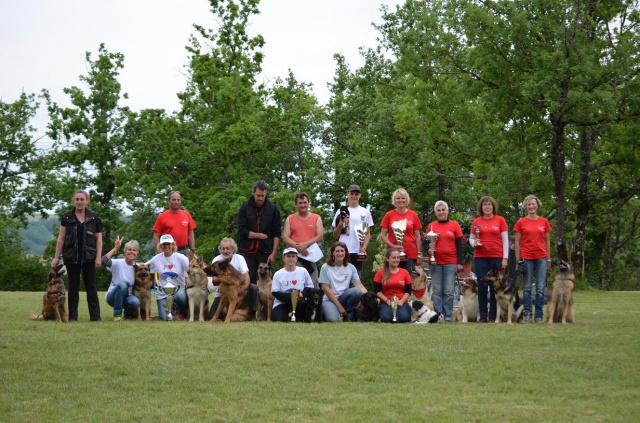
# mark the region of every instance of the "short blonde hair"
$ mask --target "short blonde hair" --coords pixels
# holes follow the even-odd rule
[[[90,203],[90,195],[86,190],[80,189],[78,189],[73,193],[72,198],[72,202],[74,201],[76,194],[83,194],[86,198],[88,203],[89,201]]]
[[[410,201],[410,197],[407,191],[403,188],[398,188],[400,189],[397,189],[393,192],[391,200],[393,205],[395,206],[395,200],[397,196],[402,196],[406,197],[408,204]]]
[[[523,204],[523,208],[525,211],[526,213],[526,204],[531,200],[535,200],[538,208],[538,210],[540,210],[542,206],[542,204],[540,200],[537,196],[533,195],[528,195],[523,201],[522,206]]]

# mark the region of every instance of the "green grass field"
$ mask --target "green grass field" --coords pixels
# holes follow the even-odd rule
[[[436,325],[340,324],[212,323],[111,321],[112,309],[102,302],[103,323],[89,323],[86,301],[82,292],[79,323],[31,322],[27,315],[40,312],[42,293],[0,292],[0,422],[137,422],[266,421],[303,422],[492,421],[621,422],[638,421],[640,414],[640,292],[580,292],[575,294],[577,323],[565,325],[447,324]]]

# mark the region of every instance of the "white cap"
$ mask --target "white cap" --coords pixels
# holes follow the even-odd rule
[[[298,253],[297,249],[296,249],[292,247],[287,247],[283,252],[283,256],[289,253]]]
[[[174,240],[172,236],[168,234],[164,234],[166,235],[162,235],[159,242],[160,244],[171,243],[171,244],[174,243]]]

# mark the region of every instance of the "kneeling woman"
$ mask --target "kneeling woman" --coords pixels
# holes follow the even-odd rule
[[[289,247],[284,250],[283,254],[285,267],[279,270],[273,275],[272,292],[274,299],[272,315],[272,321],[277,322],[284,322],[289,321],[289,314],[292,310],[291,292],[298,291],[298,296],[296,310],[297,321],[302,321],[306,302],[302,297],[302,293],[305,288],[313,288],[314,286],[311,278],[306,268],[295,266],[298,259],[296,248]]]
[[[189,263],[186,256],[177,252],[178,248],[171,235],[166,234],[161,236],[160,241],[162,252],[158,254],[146,263],[149,267],[151,272],[158,272],[159,276],[158,282],[160,287],[163,287],[170,282],[174,285],[179,287],[174,296],[174,304],[176,305],[178,313],[178,320],[184,320],[187,313],[187,298],[185,280],[185,275],[189,270]],[[163,293],[159,289],[156,295],[157,306],[160,320],[167,320],[167,316],[165,306],[167,295]]]
[[[393,318],[392,302],[393,296],[398,297],[396,318],[398,323],[406,323],[411,321],[411,306],[406,302],[411,294],[411,276],[405,269],[399,267],[400,258],[398,249],[392,248],[386,252],[384,265],[383,269],[379,269],[374,277],[373,289],[380,301],[379,312],[381,322],[392,322]]]
[[[341,242],[337,242],[332,245],[329,258],[321,269],[318,281],[325,294],[322,305],[324,317],[327,322],[336,322],[340,321],[341,317],[347,317],[351,320],[354,320],[354,313],[359,303],[361,296],[368,291],[362,284],[356,269],[354,265],[350,263],[350,256],[347,252],[347,247],[345,243]],[[352,282],[354,287],[350,288]]]
[[[124,317],[130,317],[137,316],[137,312],[140,305],[140,300],[131,293],[135,278],[134,265],[139,252],[139,245],[137,241],[132,240],[125,244],[125,259],[111,259],[119,251],[124,237],[116,237],[114,244],[114,248],[102,257],[102,265],[106,267],[112,274],[112,280],[110,285],[106,294],[106,301],[110,306],[114,308],[113,316],[115,321],[121,321],[124,309]]]

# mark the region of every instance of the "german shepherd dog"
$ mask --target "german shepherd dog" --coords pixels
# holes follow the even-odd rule
[[[427,275],[421,266],[415,265],[411,271],[412,287],[412,293],[408,299],[409,302],[417,300],[426,305],[429,309],[433,310],[433,306],[431,300],[430,302],[427,284],[428,280]]]
[[[479,318],[478,287],[476,279],[472,278],[467,278],[460,282],[460,305],[456,312],[456,321],[465,323],[470,322],[477,322]]]
[[[562,260],[557,261],[558,271],[554,278],[552,291],[549,303],[547,307],[547,323],[573,323],[575,316],[575,310],[573,306],[572,292],[574,287],[574,275],[570,264]]]
[[[515,282],[510,279],[505,275],[501,273],[500,269],[494,266],[487,274],[484,278],[485,283],[494,287],[496,298],[496,318],[495,323],[506,322],[510,325],[513,321],[520,322],[523,316],[523,306],[520,302],[518,291]]]
[[[220,302],[210,322],[216,322],[224,307],[227,307],[227,311],[225,323],[231,322],[232,320],[237,321],[240,316],[233,317],[240,300],[239,292],[242,284],[242,276],[231,264],[231,258],[227,258],[216,262],[211,265],[211,269],[216,275],[219,286],[220,298]],[[248,319],[248,310],[245,315]]]
[[[271,321],[271,315],[274,298],[271,291],[272,285],[271,268],[269,264],[265,263],[260,263],[258,267],[258,276],[257,285],[259,289],[259,300],[258,309],[256,317],[256,321],[260,321],[261,312],[266,316],[267,321]]]
[[[378,301],[376,294],[372,292],[365,292],[362,296],[358,305],[355,311],[355,320],[361,322],[376,322],[379,320]]]
[[[40,315],[31,314],[29,319],[38,321],[51,320],[56,320],[56,322],[68,322],[68,317],[65,304],[66,296],[66,290],[61,276],[65,271],[64,264],[60,264],[54,268],[50,269],[48,276],[48,286],[43,298],[43,307]]]
[[[134,263],[134,269],[135,281],[132,290],[132,294],[138,298],[140,302],[140,306],[138,309],[138,320],[142,320],[143,316],[145,320],[150,321],[151,317],[151,287],[153,283],[153,279],[148,266],[143,263]]]
[[[201,255],[194,254],[190,262],[188,279],[186,282],[186,292],[188,297],[189,309],[189,322],[193,322],[197,311],[199,317],[198,320],[204,323],[205,317],[209,315],[208,304],[208,279],[204,269],[204,263]]]
[[[306,302],[304,310],[304,315],[302,321],[308,323],[314,322],[321,323],[323,319],[323,312],[322,305],[324,293],[323,289],[319,288],[309,288],[304,290],[304,298]]]

